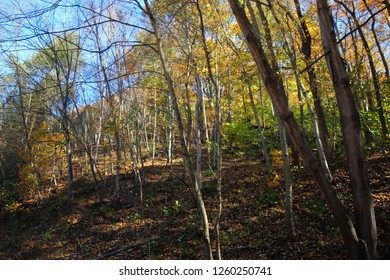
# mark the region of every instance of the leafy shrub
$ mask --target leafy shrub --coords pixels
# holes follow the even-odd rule
[[[244,155],[254,156],[258,154],[259,150],[259,136],[257,128],[253,126],[250,122],[240,121],[241,122],[229,123],[224,127],[223,136],[226,143],[225,148],[227,152],[236,155]]]
[[[20,199],[20,195],[17,184],[11,181],[5,181],[4,183],[0,185],[0,206],[6,209],[11,206]]]

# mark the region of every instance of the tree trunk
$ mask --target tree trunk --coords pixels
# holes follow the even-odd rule
[[[190,90],[189,86],[190,78],[190,72],[188,68],[186,72],[187,77],[186,78],[185,89],[187,112],[187,128],[186,143],[189,149],[190,150],[191,150],[192,126],[192,114],[191,105]],[[188,65],[189,64],[192,62],[188,61]]]
[[[207,156],[209,163],[210,161],[210,143],[209,130],[207,120],[208,120],[206,110],[206,105],[203,98],[202,106],[203,120],[203,127],[206,143]]]
[[[136,141],[134,146],[135,154],[135,164],[136,177],[138,181],[139,185],[139,189],[140,197],[141,208],[143,209],[144,205],[143,194],[143,179],[141,175],[141,173],[144,169],[142,157],[141,136],[140,112],[136,112]],[[138,102],[136,99],[135,103],[137,104]],[[139,166],[141,165],[141,171],[139,167]]]
[[[114,155],[113,157],[114,152],[113,141],[111,138],[112,137],[108,137],[110,152],[109,151],[110,167],[110,172],[111,176],[114,175]]]
[[[216,176],[217,184],[216,186],[218,199],[217,206],[217,210],[215,215],[214,226],[214,234],[216,243],[216,247],[217,259],[221,260],[222,256],[221,255],[220,236],[219,227],[220,220],[222,213],[222,193],[221,189],[222,179],[221,175],[222,167],[222,154],[221,131],[221,127],[222,123],[221,112],[220,89],[217,81],[214,77],[211,66],[210,52],[209,52],[206,41],[206,36],[204,23],[202,11],[199,4],[199,1],[196,1],[196,6],[198,11],[200,22],[200,27],[202,38],[203,48],[207,66],[209,79],[210,79],[214,89],[215,103],[215,114],[214,139],[215,146],[214,153],[214,159],[216,170]]]
[[[172,100],[171,96],[168,95],[167,101],[168,103],[168,118],[167,137],[167,161],[170,165],[172,168],[172,164],[173,140],[173,115]]]
[[[228,123],[232,123],[232,104],[231,87],[230,76],[230,72],[228,69],[228,80],[227,91],[228,105],[228,109],[226,122]]]
[[[114,190],[113,198],[114,202],[117,201],[118,201],[120,193],[120,181],[121,157],[121,144],[120,140],[119,131],[115,131],[115,149],[116,155],[115,174],[115,192]]]
[[[321,103],[321,98],[319,93],[317,80],[315,72],[315,68],[314,65],[308,69],[308,73],[310,88],[313,96],[314,102],[314,108],[317,118],[320,137],[324,150],[327,161],[331,160],[333,157],[333,153],[331,148],[329,132],[327,126],[324,112],[323,107]],[[312,38],[308,27],[305,18],[302,13],[299,0],[294,0],[295,5],[301,29],[302,29],[301,37],[302,44],[301,49],[301,53],[304,55],[306,67],[309,67],[311,60]]]
[[[68,135],[66,142],[66,150],[67,166],[68,170],[67,179],[67,190],[68,202],[68,206],[71,207],[73,200],[73,172],[72,153],[71,143],[70,139],[68,139],[69,136]]]
[[[327,0],[317,0],[317,5],[321,31],[324,52],[327,53],[326,58],[327,63],[335,91],[340,114],[341,128],[347,156],[348,166],[351,183],[352,192],[354,200],[355,217],[357,237],[366,243],[368,251],[368,258],[376,258],[377,254],[376,250],[377,244],[377,231],[375,217],[371,195],[371,188],[369,182],[360,126],[359,115],[354,99],[353,93],[350,85],[348,75],[338,50],[334,30],[332,17]]]
[[[99,118],[97,135],[94,142],[95,142],[95,149],[93,159],[95,165],[96,165],[98,157],[100,144],[101,135],[102,127],[103,116],[104,102],[104,97],[103,99],[101,94],[100,103],[100,107]]]
[[[331,172],[329,168],[327,158],[326,158],[324,146],[321,140],[317,121],[314,115],[314,112],[310,104],[310,102],[307,91],[305,89],[298,73],[295,58],[292,54],[288,51],[290,54],[290,59],[298,87],[303,95],[306,104],[308,108],[309,114],[312,124],[313,133],[315,138],[316,145],[318,152],[319,157],[324,170],[331,181],[332,177]]]
[[[245,72],[244,73],[245,77],[244,77],[248,87],[248,91],[250,99],[251,106],[253,111],[257,127],[262,145],[264,155],[267,168],[271,170],[271,164],[268,149],[266,145],[265,139],[260,121],[256,107],[254,101],[251,84],[250,83],[249,78]]]
[[[308,94],[302,82],[298,72],[296,58],[296,54],[292,43],[292,50],[288,43],[287,37],[287,33],[283,27],[281,22],[274,11],[273,6],[269,2],[269,6],[274,17],[276,21],[280,26],[284,39],[285,44],[285,48],[290,60],[292,69],[293,70],[297,85],[299,94],[302,95],[307,106],[312,124],[313,133],[315,138],[315,141],[318,152],[319,158],[325,172],[330,181],[332,178],[327,159],[325,153],[323,144],[321,140],[317,121],[314,114],[309,98]],[[304,129],[302,124],[302,130],[304,134]],[[301,106],[301,110],[303,109]]]
[[[229,0],[230,6],[236,18],[256,64],[268,92],[287,131],[290,136],[293,143],[299,152],[305,164],[321,189],[324,194],[325,199],[338,224],[345,243],[352,258],[357,258],[361,257],[361,246],[359,242],[352,222],[349,217],[346,209],[342,204],[333,190],[320,162],[315,156],[302,133],[292,112],[288,105],[287,98],[284,88],[279,85],[275,74],[268,61],[260,41],[256,36],[244,10],[238,0]]]
[[[384,115],[383,106],[380,89],[379,81],[378,76],[371,51],[365,36],[358,20],[356,16],[355,12],[349,9],[347,5],[339,1],[336,1],[341,4],[351,16],[355,25],[358,27],[358,32],[360,37],[362,41],[363,46],[368,58],[369,65],[372,77],[373,82],[377,108],[379,118],[382,130],[382,140],[385,141],[388,133],[388,129],[386,124],[386,120]]]
[[[386,60],[386,57],[380,44],[379,40],[377,36],[376,27],[376,19],[369,5],[366,0],[363,0],[363,2],[370,15],[372,18],[371,31],[373,34],[377,48],[379,52],[382,62],[383,65],[385,69],[386,78],[389,80],[390,80],[390,73],[388,64]],[[390,3],[387,3],[388,6],[389,4],[388,8],[390,7]]]
[[[387,8],[387,10],[390,18],[390,4],[389,0],[383,0]]]
[[[183,124],[179,107],[172,79],[168,69],[165,56],[156,20],[150,8],[148,1],[144,0],[145,8],[146,8],[145,12],[148,17],[153,28],[159,57],[165,78],[168,86],[169,96],[170,96],[177,124],[183,158],[186,169],[189,176],[189,183],[192,188],[193,193],[196,200],[198,212],[201,220],[201,224],[203,235],[203,239],[205,247],[205,259],[212,259],[212,254],[210,238],[208,215],[204,203],[200,187],[197,183],[189,152],[185,140]]]
[[[288,238],[292,242],[296,240],[296,233],[294,223],[293,216],[292,189],[292,179],[290,162],[290,158],[288,148],[289,139],[291,143],[291,138],[286,136],[286,132],[279,114],[277,112],[276,116],[279,132],[279,136],[282,153],[283,162],[284,168],[285,186],[286,216],[286,225]],[[272,46],[272,40],[270,30],[267,19],[261,5],[257,2],[257,6],[263,25],[265,26],[264,30],[267,44],[269,51],[273,67],[273,71],[278,72],[277,64],[274,52]],[[293,165],[299,165],[299,158],[298,151],[293,144],[291,147],[293,158]],[[281,88],[283,88],[283,84],[281,78],[276,76],[276,77]],[[254,17],[253,19],[255,26],[255,30],[258,30],[258,26]],[[276,107],[271,97],[271,108]],[[277,107],[273,110],[278,112]],[[304,127],[302,122],[302,132]],[[275,13],[274,15],[275,19],[277,19]],[[256,32],[256,33],[260,34],[260,31]],[[270,2],[269,4],[271,8],[272,7]]]
[[[286,213],[286,225],[288,238],[292,242],[296,241],[296,234],[293,216],[292,188],[292,179],[289,154],[285,130],[282,122],[278,114],[276,115],[279,131],[279,135],[282,153],[283,163],[284,167],[285,185],[285,197],[286,207],[285,205]]]
[[[154,167],[155,160],[156,144],[156,139],[157,121],[157,107],[156,103],[157,95],[157,91],[155,87],[154,89],[154,109],[153,124],[153,128],[152,145],[152,166]]]
[[[0,162],[0,177],[1,175],[0,179],[0,183],[2,183],[6,181],[6,177],[4,167],[1,161]]]

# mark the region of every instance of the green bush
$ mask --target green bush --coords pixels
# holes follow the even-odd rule
[[[0,206],[5,209],[6,209],[11,206],[20,199],[20,195],[17,184],[11,181],[6,181],[0,185]]]
[[[258,154],[260,146],[259,143],[259,134],[257,128],[250,122],[241,121],[239,122],[231,123],[227,123],[224,128],[223,135],[225,145],[224,147],[228,153],[235,155],[245,155],[254,156]]]

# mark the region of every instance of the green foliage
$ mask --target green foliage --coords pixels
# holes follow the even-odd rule
[[[141,218],[141,216],[137,211],[134,215],[133,220],[136,222],[140,220]]]
[[[317,198],[311,198],[306,202],[305,207],[309,210],[319,219],[323,219],[324,216],[329,213],[329,211],[325,203]]]
[[[214,175],[214,171],[210,168],[208,169],[207,169],[203,172],[203,176],[208,177]]]
[[[270,189],[265,192],[257,199],[257,203],[260,205],[274,205],[278,199],[277,193],[275,189]]]
[[[362,110],[358,113],[360,114],[360,118],[362,125],[362,131],[366,130],[370,131],[373,135],[375,139],[380,139],[382,134],[382,129],[380,123],[378,112],[377,110],[371,111],[364,111]],[[371,144],[371,148],[377,146],[378,142],[379,141],[372,141],[371,143],[367,143],[367,144]]]
[[[15,181],[19,178],[19,174],[18,174],[20,167],[24,162],[22,158],[18,153],[12,151],[3,154],[4,158],[3,164],[6,177],[6,179],[11,181]]]
[[[6,181],[0,185],[0,205],[6,209],[11,206],[19,199],[20,195],[17,184],[15,182],[11,181]]]
[[[53,227],[49,228],[42,236],[42,240],[45,242],[47,242],[51,240],[56,233],[56,229]]]
[[[181,207],[181,203],[177,200],[176,200],[173,205],[169,206],[164,206],[162,210],[163,215],[167,217],[175,214],[178,213]]]
[[[168,207],[164,206],[162,210],[163,215],[166,216],[170,216],[171,214],[171,209]]]
[[[14,152],[8,152],[4,155],[6,164],[4,164],[4,170],[6,177],[4,181],[0,185],[0,205],[6,209],[11,209],[13,205],[25,196],[24,190],[19,187],[20,180],[19,182],[19,177],[20,167],[23,163],[20,153],[18,154]]]
[[[223,137],[226,143],[225,148],[228,153],[235,155],[244,155],[255,156],[259,151],[259,136],[258,131],[255,126],[253,126],[251,122],[240,120],[237,122],[231,123],[227,123],[224,129],[223,133]]]

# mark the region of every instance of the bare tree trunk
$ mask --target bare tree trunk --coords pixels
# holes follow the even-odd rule
[[[101,197],[100,187],[97,180],[97,174],[102,182],[103,178],[100,172],[96,165],[96,163],[92,155],[92,145],[90,145],[90,141],[88,135],[88,127],[89,113],[87,108],[85,111],[86,117],[84,117],[81,115],[75,100],[76,99],[72,98],[76,113],[78,118],[80,122],[82,138],[77,134],[79,134],[75,128],[75,134],[76,138],[83,148],[84,149],[85,167],[85,172],[86,173],[82,172],[83,174],[88,173],[88,166],[92,174],[95,188],[97,197],[100,203],[102,200],[102,195]]]
[[[333,190],[320,162],[315,156],[305,139],[305,137],[300,130],[292,112],[288,105],[287,98],[284,88],[279,85],[276,76],[269,63],[260,41],[255,34],[242,6],[238,0],[229,0],[230,6],[238,22],[253,57],[267,89],[281,119],[294,145],[298,150],[305,164],[321,189],[324,194],[326,201],[338,224],[345,243],[352,258],[357,258],[361,256],[361,243],[358,239],[352,222],[349,217],[346,209],[342,204]]]
[[[386,123],[387,123],[384,114],[380,88],[378,76],[371,51],[365,36],[358,20],[356,17],[356,13],[350,9],[347,5],[339,1],[335,2],[340,3],[351,16],[355,24],[358,28],[358,32],[363,44],[364,49],[367,55],[372,77],[373,82],[377,108],[379,118],[382,130],[382,140],[384,141],[386,140],[386,136],[389,132]],[[353,1],[352,4],[353,6]]]
[[[354,200],[355,215],[357,238],[362,242],[366,243],[368,251],[368,255],[362,257],[371,258],[377,258],[377,232],[376,223],[371,194],[371,188],[369,182],[360,126],[359,116],[354,99],[347,72],[344,65],[337,47],[332,17],[327,0],[317,0],[317,5],[324,51],[327,53],[326,58],[335,91],[340,114],[341,128],[347,156],[352,192]]]
[[[204,99],[202,103],[203,121],[203,126],[205,134],[206,144],[207,144],[206,146],[208,160],[210,163],[210,139],[209,134],[208,121],[206,110],[206,105],[204,101]]]
[[[189,68],[190,68],[191,61],[190,60],[186,63],[188,63],[186,74],[185,93],[186,97],[187,115],[187,129],[186,142],[189,149],[190,150],[191,150],[191,146],[192,124],[192,114],[191,105],[190,90],[189,86],[190,78],[190,72]]]
[[[107,144],[105,143],[105,139],[103,136],[102,141],[103,158],[103,169],[104,179],[106,182],[107,173],[108,175],[107,166]]]
[[[286,136],[286,131],[284,127],[280,116],[280,112],[278,112],[278,107],[275,106],[274,102],[271,97],[271,106],[276,112],[276,117],[278,125],[279,132],[279,136],[282,154],[284,169],[285,184],[285,188],[286,196],[285,194],[286,206],[285,205],[286,213],[286,225],[288,238],[292,242],[296,240],[296,233],[294,223],[293,216],[292,187],[292,179],[290,162],[290,158],[288,148],[288,140]],[[261,20],[264,26],[264,31],[266,39],[266,43],[269,51],[273,70],[276,74],[278,72],[278,68],[274,51],[272,47],[272,40],[269,26],[268,21],[261,5],[257,2],[257,8],[260,14]],[[297,154],[297,150],[294,145],[292,145],[293,157],[297,166],[299,163],[299,157]],[[277,83],[279,83],[280,88],[283,88],[283,84],[281,78],[276,75]],[[253,18],[253,23],[255,27],[255,30],[258,30],[258,25],[256,20],[257,19]],[[268,7],[272,7],[270,2]],[[304,128],[302,124],[302,134]],[[275,19],[277,19],[275,13],[274,15]],[[260,34],[260,31],[258,31],[257,34]]]
[[[390,73],[388,64],[384,53],[378,38],[376,30],[376,19],[369,5],[366,0],[363,0],[363,2],[367,10],[372,18],[371,31],[373,34],[377,48],[379,52],[382,62],[383,65],[385,69],[386,78],[389,80],[390,80]],[[387,3],[388,7],[389,10],[390,8],[390,3]]]
[[[0,172],[1,178],[0,182],[2,183],[6,180],[6,176],[5,172],[4,167],[1,161],[0,162]]]
[[[385,5],[387,9],[389,16],[390,18],[390,4],[389,0],[383,0],[383,2]]]
[[[300,115],[299,113],[300,119],[301,130],[302,130],[304,134],[305,132],[304,113],[304,101],[302,97],[302,91],[300,87],[298,87],[297,92],[298,93],[299,109]]]
[[[69,138],[68,140],[69,135],[66,140],[66,150],[67,166],[68,170],[67,179],[67,190],[68,202],[68,206],[71,207],[73,200],[73,170],[72,155],[72,151],[71,142]]]
[[[100,105],[99,120],[98,125],[98,129],[96,138],[94,142],[95,142],[95,148],[93,160],[94,164],[96,167],[99,151],[101,135],[102,125],[103,118],[104,102],[104,98],[102,98],[102,94],[101,93]]]
[[[155,87],[154,90],[154,109],[153,126],[153,130],[152,147],[152,166],[154,167],[155,160],[156,144],[156,138],[157,120],[157,105],[156,107],[157,91]]]
[[[172,156],[173,148],[173,143],[174,139],[173,134],[173,115],[172,98],[169,94],[167,98],[168,100],[168,118],[167,137],[167,160],[168,164],[170,164],[171,168],[171,172],[172,170],[172,160],[173,154]]]
[[[287,37],[287,33],[283,27],[281,22],[278,18],[275,11],[274,12],[273,6],[269,2],[269,7],[276,21],[280,26],[284,38],[285,46],[287,53],[289,57],[296,81],[299,93],[303,94],[304,100],[307,106],[312,124],[313,133],[314,135],[319,157],[324,170],[330,181],[332,178],[331,173],[328,164],[327,158],[326,158],[324,146],[321,140],[317,121],[315,117],[314,112],[310,103],[309,97],[307,92],[302,82],[298,72],[296,60],[296,54],[292,43],[292,49],[290,48]]]
[[[143,194],[143,179],[141,175],[141,173],[144,169],[142,157],[142,149],[140,141],[141,137],[141,133],[140,128],[141,124],[140,123],[140,112],[136,112],[136,139],[134,147],[135,151],[135,165],[136,177],[139,183],[140,197],[141,208],[143,209],[144,205]],[[136,104],[138,103],[137,96],[134,98],[136,98],[135,102]],[[140,166],[141,164],[141,172],[139,166]]]
[[[143,110],[143,121],[144,119],[143,125],[143,129],[144,139],[146,151],[149,151],[150,147],[149,149],[149,139],[147,129],[147,124],[146,119],[147,121],[147,117],[146,106]]]
[[[196,173],[195,171],[196,183],[197,185],[200,190],[202,189],[202,149],[201,128],[202,126],[201,121],[201,117],[203,98],[203,94],[202,83],[196,69],[196,64],[194,68],[194,72],[197,88],[197,95],[195,111],[195,119],[196,123],[195,138],[197,150],[196,157]],[[208,249],[205,249],[206,253],[209,257],[207,258],[210,258],[211,252],[209,254]]]
[[[247,84],[248,88],[248,91],[250,99],[252,110],[254,114],[255,119],[259,134],[262,145],[264,155],[267,168],[271,169],[271,164],[268,149],[266,145],[265,139],[260,121],[256,107],[254,101],[252,89],[249,79],[249,78],[244,70],[244,72],[245,80]]]
[[[179,107],[178,101],[177,101],[173,83],[171,76],[167,67],[166,60],[156,20],[150,8],[148,1],[144,0],[145,7],[144,11],[148,17],[153,28],[156,41],[157,49],[163,71],[168,86],[169,94],[175,114],[176,122],[178,130],[183,158],[189,177],[190,185],[192,188],[195,199],[196,199],[198,212],[200,216],[203,235],[203,239],[205,247],[205,259],[212,259],[212,254],[210,238],[208,216],[204,203],[200,187],[197,183],[189,152],[185,140],[183,124]]]
[[[56,172],[55,173],[56,169],[57,151],[57,147],[55,147],[53,151],[52,162],[51,173],[50,184],[50,188],[48,192],[50,196],[52,184],[54,184],[55,187],[57,187],[57,183]],[[0,162],[0,166],[1,168],[1,164]]]
[[[358,42],[353,32],[351,35],[351,39],[354,52],[354,59],[355,67],[357,68],[356,73],[356,82],[353,80],[351,80],[351,87],[356,83],[357,85],[357,89],[355,93],[357,97],[357,106],[358,110],[363,110],[361,111],[368,112],[374,110],[372,100],[371,98],[368,98],[362,85],[363,84],[363,80],[361,68],[362,60],[363,59],[358,47]],[[364,137],[366,145],[369,145],[375,140],[374,135],[364,118],[362,118],[363,129]],[[351,32],[353,28],[353,24],[349,23],[351,30]],[[369,102],[366,102],[367,98]]]
[[[320,135],[317,121],[315,117],[314,112],[310,104],[310,102],[307,91],[305,89],[298,73],[295,59],[291,53],[292,52],[288,51],[290,54],[290,59],[298,87],[303,95],[304,97],[305,102],[307,106],[312,124],[312,127],[319,156],[322,166],[330,180],[332,180],[332,177],[331,172],[329,168],[327,158],[325,154],[325,151],[323,143],[322,143]]]
[[[281,120],[278,114],[276,115],[279,131],[279,135],[282,153],[283,163],[284,167],[285,187],[285,197],[286,207],[285,205],[286,213],[286,225],[288,238],[292,242],[296,241],[296,234],[293,216],[293,212],[292,189],[292,177],[291,172],[290,159],[287,142],[285,129]]]
[[[228,69],[228,80],[227,91],[228,105],[228,109],[226,122],[228,123],[232,123],[232,103],[231,89],[230,76],[230,72]]]
[[[202,139],[201,135],[202,131],[202,111],[204,103],[203,92],[203,86],[202,81],[197,69],[197,65],[193,56],[192,48],[189,38],[187,22],[185,22],[185,33],[187,41],[187,47],[189,62],[190,65],[194,74],[196,85],[196,94],[195,117],[195,133],[196,155],[196,160],[195,165],[196,163],[195,179],[197,184],[200,189],[202,189]],[[190,73],[190,69],[186,70]]]
[[[114,175],[114,158],[113,154],[114,154],[113,140],[112,141],[111,137],[108,137],[110,152],[109,151],[110,167],[110,174],[113,175]]]
[[[324,112],[323,107],[321,103],[321,98],[319,93],[316,75],[314,65],[308,69],[309,82],[314,101],[314,108],[317,118],[320,138],[322,143],[327,161],[331,160],[333,157],[333,153],[331,148],[329,132],[327,126]],[[299,21],[302,32],[300,32],[302,44],[301,48],[301,52],[304,56],[307,68],[311,62],[312,38],[308,27],[305,18],[302,13],[299,0],[294,0]]]
[[[116,155],[115,174],[115,189],[113,197],[113,200],[116,201],[119,199],[120,191],[120,179],[121,159],[122,161],[121,154],[121,144],[120,140],[119,131],[115,131],[115,149]]]
[[[210,79],[214,89],[215,101],[215,112],[216,116],[215,123],[215,134],[214,140],[215,144],[214,155],[214,160],[216,168],[216,173],[217,187],[216,185],[218,199],[217,212],[215,216],[214,225],[214,231],[216,246],[217,259],[222,259],[221,252],[220,239],[219,224],[222,213],[222,193],[221,189],[222,179],[221,175],[222,167],[222,154],[221,131],[222,120],[221,117],[221,105],[220,96],[221,92],[217,81],[214,77],[212,70],[211,65],[210,53],[207,46],[206,39],[205,29],[202,11],[199,4],[199,1],[197,0],[196,5],[199,16],[200,22],[200,31],[201,29],[203,48],[205,57],[208,71],[208,75]]]

